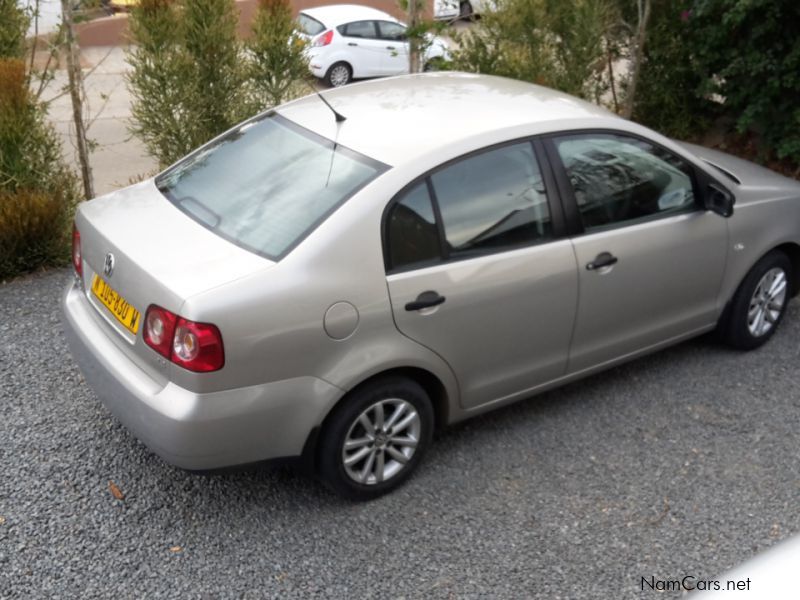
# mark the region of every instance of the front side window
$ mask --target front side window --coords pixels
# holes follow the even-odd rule
[[[506,146],[461,160],[434,173],[431,180],[442,218],[446,241],[446,249],[451,256],[462,256],[509,249],[542,241],[552,237],[552,225],[542,176],[530,143],[524,142]]]
[[[400,24],[388,21],[378,21],[377,23],[381,40],[402,41],[406,39],[406,27]]]
[[[280,259],[307,235],[338,206],[386,169],[385,165],[363,156],[309,131],[273,113],[242,125],[180,162],[157,178],[156,185],[180,210],[219,235],[245,248],[274,260]]]
[[[613,227],[623,223],[627,224],[695,209],[695,201],[690,167],[680,158],[659,147],[639,139],[615,134],[581,134],[556,138],[555,143],[573,190],[584,228],[588,231]]]
[[[372,21],[359,21],[346,24],[347,25],[340,26],[339,31],[345,36],[352,37],[373,39],[377,37],[376,32],[375,23]]]

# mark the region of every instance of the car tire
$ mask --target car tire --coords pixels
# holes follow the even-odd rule
[[[400,377],[387,377],[369,383],[356,389],[335,408],[322,429],[318,449],[318,474],[326,485],[341,496],[354,500],[367,500],[378,497],[398,487],[410,476],[420,462],[431,442],[434,425],[434,413],[429,396],[421,386],[412,380]]]
[[[324,80],[329,87],[340,87],[352,82],[352,68],[345,62],[340,61],[332,65],[325,74]]]
[[[471,3],[467,0],[465,0],[459,3],[459,19],[468,19],[472,18],[474,14],[473,9]]]
[[[756,263],[741,283],[721,320],[718,331],[723,341],[732,347],[743,350],[755,349],[768,341],[776,331],[786,311],[793,287],[791,262],[784,252],[776,250],[767,254]]]

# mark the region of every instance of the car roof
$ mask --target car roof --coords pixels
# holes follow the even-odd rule
[[[601,127],[624,128],[629,122],[598,106],[560,92],[525,82],[494,76],[449,72],[439,72],[378,79],[322,91],[322,96],[347,120],[338,125],[331,112],[316,95],[307,96],[277,108],[277,112],[304,127],[365,155],[395,167],[425,153],[449,146],[463,147],[463,152],[502,140],[562,129]]]
[[[334,28],[342,24],[356,21],[367,20],[385,20],[397,22],[397,19],[382,11],[369,7],[359,5],[347,4],[340,4],[304,9],[299,12],[309,16],[320,22],[328,28]]]

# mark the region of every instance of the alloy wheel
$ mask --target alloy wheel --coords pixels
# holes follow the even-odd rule
[[[391,398],[378,401],[364,410],[351,425],[345,437],[341,455],[345,471],[350,479],[362,485],[374,485],[391,479],[403,471],[416,452],[422,431],[420,417],[415,407],[408,401],[397,398]]]
[[[748,328],[752,336],[759,337],[766,335],[774,326],[779,319],[785,304],[787,289],[787,280],[785,271],[778,267],[774,267],[765,273],[756,287],[750,301],[747,318]]]

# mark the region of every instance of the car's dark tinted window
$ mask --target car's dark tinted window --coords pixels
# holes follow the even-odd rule
[[[339,27],[338,29],[341,34],[348,37],[369,38],[376,38],[377,35],[374,21],[359,21],[346,24]]]
[[[525,142],[499,148],[461,160],[433,174],[431,179],[442,217],[449,255],[462,255],[472,253],[482,253],[488,250],[504,250],[548,239],[552,233],[550,214],[541,174],[530,143]]]
[[[303,13],[300,13],[297,18],[297,23],[300,30],[311,36],[315,36],[325,30],[325,26],[317,20]]]
[[[587,231],[646,220],[694,209],[695,204],[690,167],[680,158],[659,147],[639,139],[620,135],[602,134],[585,134],[558,138],[555,142],[571,184],[584,226]]]
[[[379,36],[381,39],[397,41],[402,41],[406,39],[406,27],[397,23],[386,21],[378,21],[377,23],[379,32]]]
[[[433,209],[426,183],[423,181],[404,194],[392,207],[388,216],[387,241],[390,269],[398,269],[429,262],[440,258],[441,248]]]
[[[272,259],[279,259],[299,242],[339,205],[383,171],[385,166],[300,127],[287,119],[273,113],[242,125],[188,157],[156,179],[157,186],[178,208],[219,235],[243,247]]]

